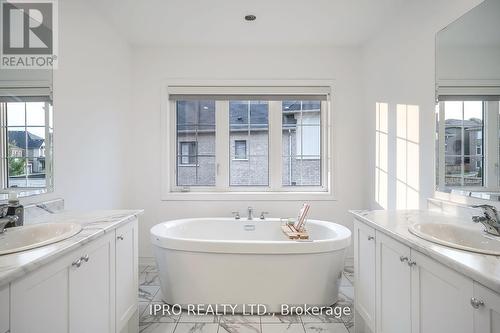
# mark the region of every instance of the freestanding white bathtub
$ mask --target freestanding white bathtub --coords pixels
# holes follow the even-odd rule
[[[308,219],[306,227],[310,236],[310,240],[302,241],[289,240],[282,232],[279,219],[253,220],[238,220],[227,218],[201,218],[168,221],[155,225],[151,230],[151,238],[158,267],[163,301],[169,304],[181,304],[184,308],[189,304],[239,304],[264,304],[269,312],[279,312],[282,304],[299,305],[329,306],[337,302],[339,281],[343,270],[346,248],[350,245],[351,233],[349,229],[335,223]]]

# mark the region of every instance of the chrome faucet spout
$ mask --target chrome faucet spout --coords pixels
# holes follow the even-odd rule
[[[500,236],[500,221],[497,210],[494,206],[488,205],[475,205],[471,208],[478,208],[482,210],[484,216],[473,216],[472,221],[476,223],[481,223],[484,227],[486,232],[491,235]]]
[[[6,227],[12,227],[22,225],[24,221],[23,220],[24,213],[22,207],[18,208],[11,212],[9,212],[9,208],[13,207],[9,204],[2,204],[0,207],[0,234],[4,234]]]
[[[14,223],[15,224],[18,220],[18,216],[14,216],[16,215],[12,216],[8,216],[0,218],[0,234],[3,234],[5,231],[5,226],[10,223]]]

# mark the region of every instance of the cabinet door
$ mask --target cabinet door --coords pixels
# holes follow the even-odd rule
[[[500,332],[500,295],[475,282],[474,285],[474,299],[480,303],[474,303],[474,333],[495,333]],[[473,304],[471,301],[471,307]]]
[[[69,297],[68,284],[68,266],[70,262],[68,259],[62,259],[53,263],[47,265],[30,274],[24,278],[11,284],[11,299],[10,303],[11,313],[11,333],[31,333],[36,332],[67,333],[68,329],[68,311],[69,305],[68,301]]]
[[[377,282],[376,291],[376,321],[378,333],[411,333],[411,270],[408,262],[410,259],[410,248],[378,232],[376,234],[376,278]]]
[[[69,323],[69,333],[82,333],[97,332],[101,333],[114,332],[114,306],[112,300],[114,300],[114,294],[112,280],[114,277],[114,270],[110,269],[114,266],[114,233],[91,243],[85,248],[77,252],[78,253],[74,258],[74,263],[69,270]],[[80,266],[76,265],[80,259]],[[89,258],[85,261],[83,258]]]
[[[366,325],[373,331],[375,331],[375,230],[367,226],[360,222],[355,220],[354,225],[354,253],[355,293],[355,303],[356,309],[359,314],[364,320]]]
[[[128,321],[137,309],[138,270],[137,220],[136,220],[121,227],[116,230],[116,238],[115,242],[116,256],[116,322],[117,332],[126,326]]]
[[[9,325],[10,306],[9,301],[10,303],[10,292],[9,285],[5,286],[0,288],[0,333],[5,333],[9,331],[10,323]]]
[[[470,300],[473,294],[473,283],[470,279],[417,252],[412,250],[411,260],[414,264],[412,267],[412,333],[441,333],[445,332],[462,333],[468,333],[473,332],[473,309],[470,304]]]

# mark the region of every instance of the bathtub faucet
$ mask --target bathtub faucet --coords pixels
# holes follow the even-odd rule
[[[249,206],[247,209],[247,214],[248,212],[247,219],[248,220],[253,220],[253,208]]]

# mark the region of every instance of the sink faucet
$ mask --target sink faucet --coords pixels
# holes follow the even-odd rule
[[[7,215],[9,206],[9,205],[4,204],[6,205],[0,205],[0,234],[4,233],[6,228],[5,227],[9,224],[14,224],[14,225],[18,222],[19,218],[19,216],[15,215]]]
[[[483,204],[485,205],[475,205],[471,207],[475,208],[479,208],[483,211],[483,216],[473,216],[472,218],[473,222],[477,223],[481,223],[485,227],[485,231],[489,234],[497,236],[500,236],[500,224],[497,210],[494,206]]]
[[[253,220],[253,208],[249,206],[247,209],[247,214],[248,212],[247,219],[248,220]]]

